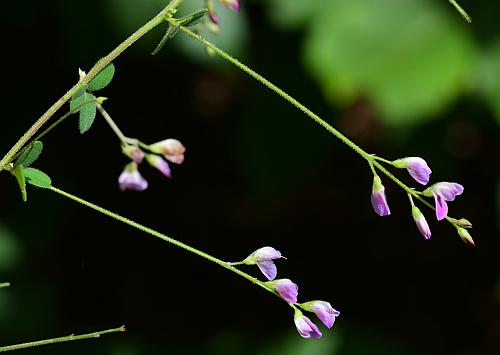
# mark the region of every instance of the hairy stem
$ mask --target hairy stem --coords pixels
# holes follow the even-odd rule
[[[164,9],[148,22],[131,35],[117,47],[106,56],[97,64],[76,84],[49,108],[24,134],[12,147],[2,159],[0,162],[0,171],[6,169],[7,164],[10,163],[15,155],[57,111],[83,86],[89,83],[97,74],[114,60],[139,39],[164,21],[165,21],[169,14],[175,13],[177,6],[184,0],[172,0]]]
[[[0,347],[0,352],[3,352],[28,348],[58,343],[79,340],[94,338],[99,338],[101,335],[118,332],[125,332],[125,326],[122,327],[81,335],[71,335],[64,337],[43,340],[30,342],[8,346]]]
[[[111,117],[103,107],[101,104],[98,103],[96,104],[97,108],[108,124],[123,144],[127,144],[129,140],[122,132],[116,124],[112,119]]]
[[[168,236],[143,225],[106,209],[75,196],[53,186],[49,188],[49,189],[58,194],[70,199],[105,215],[121,222],[167,242],[219,265],[231,271],[277,296],[281,298],[274,290],[270,288],[263,282],[236,268],[230,263],[221,260],[197,249]]]
[[[467,22],[471,23],[472,21],[471,17],[467,14],[467,12],[455,1],[457,0],[449,0],[449,1],[456,9],[466,20]]]
[[[391,173],[376,160],[379,160],[390,163],[384,159],[369,154],[343,134],[297,100],[287,93],[256,72],[209,41],[185,27],[181,26],[180,29],[189,36],[212,50],[221,57],[234,65],[286,100],[305,114],[352,149],[362,157],[368,161],[370,165],[378,169],[406,192],[412,195],[428,207],[435,210],[434,206],[418,194],[418,192],[408,186]],[[174,19],[168,19],[168,22],[173,25],[179,25]],[[453,218],[445,217],[449,222],[453,224]]]

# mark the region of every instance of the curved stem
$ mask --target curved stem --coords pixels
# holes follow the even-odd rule
[[[98,73],[114,60],[139,39],[160,24],[165,21],[169,14],[175,13],[177,6],[184,0],[172,0],[164,9],[148,22],[131,35],[124,41],[100,61],[76,84],[69,90],[46,111],[24,134],[12,147],[2,159],[0,162],[0,171],[5,170],[15,155],[36,133],[79,89],[90,82]]]
[[[49,189],[56,193],[92,209],[105,215],[144,232],[192,253],[221,266],[231,271],[277,296],[281,298],[274,290],[266,286],[265,283],[236,268],[230,263],[221,260],[197,249],[159,232],[127,218],[78,197],[52,186]]]
[[[0,352],[3,352],[28,348],[58,343],[78,340],[94,338],[98,338],[102,335],[117,332],[125,332],[125,326],[122,327],[81,335],[71,335],[64,337],[49,339],[38,341],[30,342],[8,346],[0,347]]]
[[[368,153],[332,126],[294,98],[256,72],[209,41],[185,27],[181,26],[180,29],[189,36],[212,50],[221,57],[233,64],[274,92],[278,94],[291,104],[296,107],[344,143],[369,162],[371,167],[375,167],[408,193],[415,197],[428,207],[435,210],[434,206],[427,201],[416,191],[405,184],[391,173],[383,166],[377,160],[383,161],[387,163],[392,164],[391,162]],[[174,19],[170,18],[166,20],[172,25],[179,25]],[[454,219],[450,217],[445,217],[449,222],[453,224]]]

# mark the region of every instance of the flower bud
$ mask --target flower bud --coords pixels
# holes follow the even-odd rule
[[[466,244],[471,244],[469,245],[475,246],[474,240],[472,238],[467,229],[461,227],[457,227],[457,230],[460,237]]]
[[[244,264],[249,265],[257,265],[261,271],[266,277],[269,280],[274,280],[277,274],[277,270],[276,266],[272,260],[282,258],[281,253],[277,250],[271,247],[264,247],[257,250],[247,257],[243,262]]]
[[[158,154],[162,154],[166,159],[176,164],[181,164],[184,160],[185,147],[183,146],[181,142],[175,139],[168,139],[152,144],[150,147],[151,152]]]
[[[392,162],[393,166],[400,168],[406,168],[411,176],[419,183],[425,186],[429,182],[430,174],[432,173],[431,169],[427,165],[426,161],[419,157],[406,157],[408,158],[399,159]]]
[[[294,316],[294,322],[299,333],[303,338],[320,338],[322,335],[321,331],[318,328],[308,317],[304,316],[300,310],[296,309]]]
[[[284,300],[291,304],[295,304],[297,301],[298,290],[298,286],[289,279],[279,279],[277,280],[265,282],[265,285],[277,292]]]
[[[147,162],[152,166],[158,170],[166,177],[171,178],[171,171],[169,165],[164,159],[159,156],[151,154],[146,154],[145,157]]]
[[[144,154],[142,150],[136,146],[130,145],[123,145],[122,147],[122,151],[124,155],[125,155],[131,159],[138,164],[142,163],[142,162],[144,158]]]
[[[332,308],[331,303],[324,301],[312,301],[304,303],[298,305],[302,308],[307,311],[314,312],[324,325],[330,329],[333,325],[336,317],[340,315],[340,312]]]
[[[143,191],[148,188],[148,182],[143,178],[139,172],[137,167],[137,163],[131,161],[125,168],[119,177],[118,182],[119,182],[119,186],[122,191],[126,190],[130,190]]]
[[[220,3],[225,6],[234,11],[237,12],[240,10],[240,4],[238,0],[220,0]]]
[[[212,0],[209,0],[207,4],[207,8],[210,21],[214,24],[219,24],[219,18],[216,12],[215,7]]]
[[[418,229],[425,239],[429,239],[431,236],[431,232],[428,224],[424,216],[421,212],[416,206],[412,206],[412,215]]]
[[[375,212],[380,216],[385,216],[390,215],[390,210],[386,198],[385,193],[385,189],[383,185],[379,176],[375,175],[374,178],[373,183],[371,200],[372,206]]]
[[[461,219],[455,221],[455,224],[459,226],[459,227],[466,228],[472,228],[472,223],[466,219],[465,218],[461,218]]]

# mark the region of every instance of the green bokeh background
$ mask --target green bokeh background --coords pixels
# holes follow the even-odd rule
[[[30,189],[28,204],[22,203],[13,178],[4,173],[0,178],[0,281],[11,281],[12,287],[0,290],[0,345],[127,325],[128,333],[20,352],[24,353],[137,355],[142,354],[326,354],[500,354],[500,135],[500,5],[494,2],[460,1],[474,19],[468,25],[446,0],[263,0],[242,2],[242,11],[236,15],[220,7],[221,33],[210,39],[286,90],[369,151],[389,159],[417,155],[425,158],[433,170],[432,181],[455,181],[465,185],[465,193],[449,206],[451,215],[471,219],[477,248],[465,247],[449,224],[435,222],[432,211],[424,210],[434,234],[425,242],[414,226],[405,194],[384,179],[392,214],[388,219],[376,216],[370,207],[371,175],[365,163],[333,137],[268,90],[180,34],[155,57],[148,55],[162,36],[161,29],[150,33],[116,61],[117,77],[101,94],[110,98],[105,107],[128,135],[152,142],[170,137],[179,138],[188,148],[185,165],[174,168],[174,180],[166,181],[150,169],[141,169],[152,186],[144,193],[120,193],[115,182],[126,162],[112,133],[100,118],[85,136],[79,135],[76,120],[68,121],[44,141],[46,150],[36,165],[49,173],[55,185],[164,232],[223,259],[240,259],[259,247],[272,244],[289,259],[278,262],[279,275],[299,283],[300,299],[328,299],[342,313],[335,326],[318,341],[302,340],[295,331],[291,311],[283,303],[226,271],[45,191]],[[3,87],[0,150],[6,151],[46,108],[77,81],[79,67],[85,70],[163,7],[160,0],[11,1],[4,4]],[[185,0],[184,13],[200,8],[201,0]],[[404,172],[397,172],[403,180],[413,183]]]

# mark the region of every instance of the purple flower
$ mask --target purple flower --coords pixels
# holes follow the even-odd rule
[[[145,156],[148,163],[152,166],[158,170],[165,176],[169,178],[171,178],[171,171],[168,163],[162,158],[156,155],[150,154],[148,154]]]
[[[330,329],[333,325],[336,317],[339,316],[340,312],[332,308],[331,303],[324,301],[311,301],[299,305],[302,309],[309,311],[314,312],[324,325]]]
[[[424,216],[419,209],[415,206],[413,206],[412,209],[412,215],[418,229],[425,239],[429,239],[431,236],[431,232],[428,224]]]
[[[126,146],[122,146],[122,152],[128,157],[138,164],[141,164],[144,158],[144,152],[139,148],[135,146],[131,145],[124,145]]]
[[[125,190],[131,190],[142,191],[146,190],[148,186],[148,182],[143,178],[139,172],[137,167],[137,163],[131,161],[125,168],[121,174],[118,179],[120,190],[124,191]]]
[[[269,281],[265,283],[265,284],[278,293],[283,299],[289,303],[294,304],[297,302],[298,286],[289,279],[277,279],[279,280]]]
[[[304,338],[320,338],[322,335],[321,331],[318,328],[309,318],[303,315],[301,311],[297,310],[296,309],[294,317],[294,321],[297,329],[300,335]]]
[[[425,160],[419,157],[409,157],[407,158],[399,159],[393,162],[392,162],[395,167],[400,168],[406,168],[411,176],[420,184],[425,185],[429,182],[430,175],[432,172],[428,166]]]
[[[240,4],[238,0],[220,0],[221,4],[227,7],[236,12],[238,12],[240,9]]]
[[[185,147],[183,146],[181,142],[175,139],[168,139],[155,143],[150,146],[150,151],[157,154],[161,154],[168,160],[176,164],[182,164],[184,160]]]
[[[385,189],[381,182],[380,176],[374,176],[372,191],[371,200],[372,206],[375,212],[380,216],[385,216],[390,215],[390,210],[386,200]]]
[[[271,247],[264,247],[257,250],[245,259],[243,263],[247,265],[252,265],[256,264],[268,280],[274,280],[277,274],[277,270],[276,266],[272,260],[282,258],[281,253],[277,250]]]
[[[447,215],[448,211],[448,207],[446,201],[453,201],[455,197],[462,194],[464,190],[463,186],[459,184],[455,183],[445,182],[440,182],[433,185],[422,192],[424,196],[434,196],[435,200],[436,212],[437,219],[440,220],[444,219]]]

